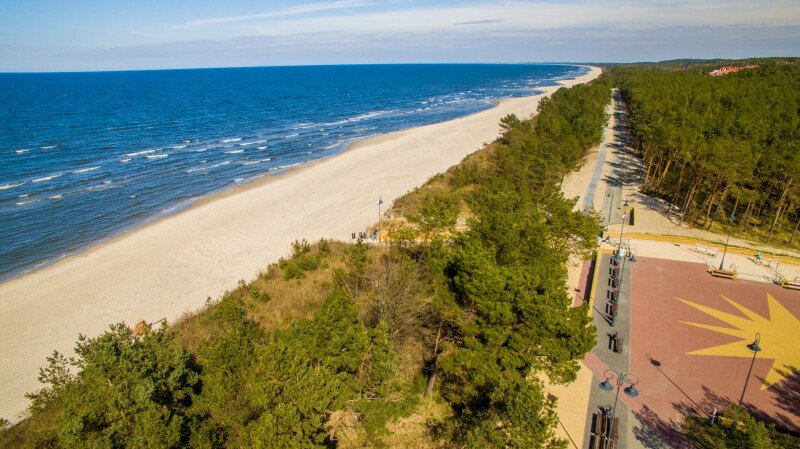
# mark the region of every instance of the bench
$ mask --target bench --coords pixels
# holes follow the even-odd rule
[[[796,281],[792,281],[792,282],[784,280],[781,284],[782,287],[789,289],[800,290],[800,282]]]
[[[618,436],[619,418],[614,418],[612,423],[612,419],[604,414],[593,413],[592,417],[592,421],[590,441],[590,447],[593,448],[601,449],[605,448],[606,440],[609,440],[609,447],[616,448]],[[610,438],[608,437],[609,433],[609,426],[610,428]]]
[[[616,303],[611,303],[609,307],[609,311],[612,316],[618,314],[618,304]]]
[[[602,435],[603,431],[602,426],[602,420],[603,422],[602,416],[596,413],[593,413],[592,432],[593,433],[598,435]]]
[[[738,275],[739,274],[735,271],[727,270],[713,269],[709,271],[712,276],[730,279],[736,279]]]
[[[622,353],[624,348],[624,339],[622,338],[615,338],[613,341],[613,349],[615,353]]]
[[[615,289],[619,289],[620,283],[618,279],[610,279],[609,282],[611,287]]]
[[[609,271],[609,275],[615,278],[619,277],[620,273],[620,268],[618,267],[610,267]]]
[[[612,303],[616,303],[618,300],[619,295],[619,291],[617,290],[611,290],[609,291],[608,292],[608,298]]]

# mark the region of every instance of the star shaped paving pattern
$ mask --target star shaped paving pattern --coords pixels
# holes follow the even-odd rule
[[[724,299],[738,310],[744,317],[724,312],[679,298],[675,298],[734,327],[724,327],[707,324],[679,321],[685,324],[741,338],[741,340],[725,344],[692,351],[686,354],[695,355],[728,356],[750,358],[754,354],[746,345],[752,342],[756,332],[760,333],[760,346],[762,350],[758,354],[757,358],[774,360],[771,367],[761,386],[762,391],[784,379],[791,370],[800,368],[800,347],[795,342],[800,333],[800,321],[778,301],[772,295],[767,294],[769,317],[764,317],[722,295]]]

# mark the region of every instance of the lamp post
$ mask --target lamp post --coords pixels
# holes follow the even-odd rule
[[[610,197],[609,210],[609,211],[606,229],[607,227],[607,230],[610,226],[611,216],[613,208],[613,204],[614,192],[612,191],[606,196]]]
[[[379,226],[378,227],[378,243],[381,243],[382,218],[381,213],[381,206],[383,203],[382,198],[380,195],[377,203],[378,211]]]
[[[620,240],[617,251],[617,255],[618,257],[622,257],[622,238],[624,230],[625,221],[628,204],[628,203],[627,199],[624,203],[623,207],[622,218],[622,224],[620,234]]]
[[[732,211],[729,217],[729,227],[723,254],[719,269],[723,271],[723,266],[726,254],[730,236],[731,235],[732,227],[734,219],[734,215]]]
[[[760,342],[760,333],[757,332],[755,335],[755,340],[751,343],[747,345],[747,348],[753,351],[753,355],[747,377],[746,378],[742,392],[738,405],[738,408],[741,409],[741,408],[746,390],[752,371],[757,354],[761,349],[759,344]]]
[[[639,381],[639,377],[629,373],[618,373],[610,369],[604,372],[605,380],[598,385],[603,390],[608,391],[612,391],[615,387],[610,381],[616,374],[616,392],[614,404],[612,410],[611,421],[607,428],[605,446],[606,449],[608,449],[610,445],[613,424],[620,391],[626,382],[630,385],[623,390],[628,397],[637,397],[639,393],[635,386]],[[635,381],[631,380],[635,378]]]

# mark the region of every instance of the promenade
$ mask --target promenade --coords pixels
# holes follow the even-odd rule
[[[616,394],[617,372],[626,374],[621,388],[634,384],[639,396],[633,398],[620,391],[616,409],[616,448],[691,448],[678,429],[685,416],[706,417],[739,402],[746,379],[749,385],[743,395],[743,407],[760,419],[794,431],[800,430],[800,349],[788,344],[800,331],[800,291],[781,288],[776,281],[800,277],[800,260],[791,254],[779,258],[769,248],[763,249],[764,260],[757,260],[755,253],[760,247],[732,237],[732,245],[725,253],[722,236],[677,225],[664,215],[663,204],[639,192],[639,160],[633,157],[627,142],[628,131],[627,110],[616,92],[608,111],[610,118],[602,144],[586,160],[583,167],[564,181],[564,192],[567,197],[578,197],[576,208],[599,211],[607,227],[610,240],[602,243],[595,261],[575,264],[570,271],[569,286],[575,293],[574,305],[588,301],[597,333],[597,344],[582,362],[577,381],[569,386],[548,386],[548,391],[557,401],[561,424],[559,435],[570,440],[570,447],[589,448],[605,433],[596,421],[606,413],[611,414]],[[714,278],[707,272],[722,265],[739,273],[737,280]],[[762,349],[753,363],[752,375],[748,376],[753,354],[747,347],[759,335]],[[608,377],[616,389],[607,392],[598,386]],[[612,257],[621,245],[627,257]]]

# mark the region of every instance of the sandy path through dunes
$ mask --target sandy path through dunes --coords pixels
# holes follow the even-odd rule
[[[499,118],[512,113],[524,118],[533,114],[542,95],[501,101],[497,107],[460,119],[384,135],[357,143],[340,155],[212,197],[176,215],[158,221],[41,270],[0,284],[0,417],[15,419],[27,404],[23,393],[38,388],[37,372],[53,349],[69,353],[79,333],[94,336],[104,331],[109,323],[124,321],[132,324],[142,318],[150,322],[163,318],[172,320],[203,305],[207,297],[216,298],[240,279],[251,279],[269,263],[288,253],[291,240],[305,238],[313,241],[322,237],[347,240],[351,234],[377,221],[376,200],[380,194],[389,206],[394,199],[445,170],[499,135]],[[586,83],[601,73],[594,67],[588,74],[562,84]],[[556,88],[544,88],[549,94]]]

